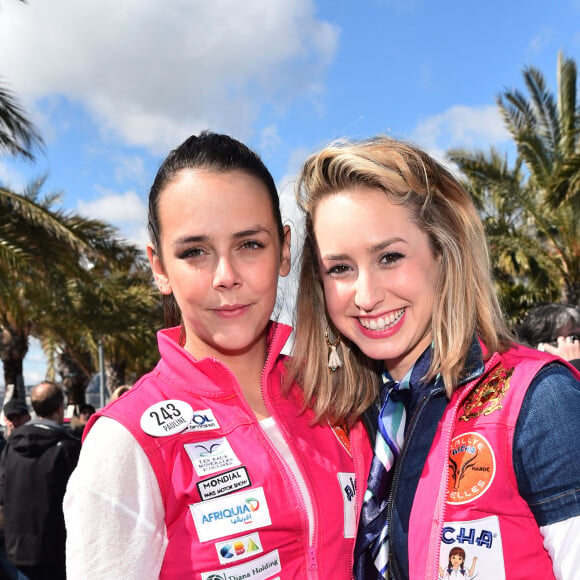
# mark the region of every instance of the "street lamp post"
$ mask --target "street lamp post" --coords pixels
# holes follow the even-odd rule
[[[98,343],[99,369],[99,383],[100,405],[101,409],[105,404],[105,377],[104,354],[104,347],[102,337]]]

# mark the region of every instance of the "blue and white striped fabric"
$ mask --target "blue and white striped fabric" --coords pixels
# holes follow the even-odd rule
[[[368,566],[368,556],[374,565],[376,578],[387,578],[388,568],[388,531],[386,513],[390,483],[392,476],[392,468],[403,444],[406,415],[405,406],[396,394],[399,391],[410,388],[410,379],[412,371],[411,368],[399,383],[394,383],[387,374],[383,372],[383,386],[381,390],[382,404],[378,421],[378,430],[375,445],[375,451],[368,480],[368,486],[364,497],[361,515],[361,529],[355,551],[355,558],[362,557],[367,563],[359,565],[360,573],[365,577],[371,577],[361,571]]]

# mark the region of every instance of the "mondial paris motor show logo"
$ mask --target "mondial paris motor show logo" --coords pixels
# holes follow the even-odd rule
[[[447,502],[453,504],[462,504],[470,502],[482,495],[490,486],[494,478],[496,467],[493,449],[487,440],[482,435],[472,432],[457,436],[452,440],[449,458],[449,476]]]

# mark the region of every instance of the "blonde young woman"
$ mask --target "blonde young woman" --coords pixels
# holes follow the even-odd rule
[[[376,440],[355,550],[355,577],[433,579],[447,566],[450,548],[462,547],[482,579],[576,578],[580,564],[580,476],[575,457],[580,446],[580,384],[574,370],[559,358],[514,344],[504,322],[492,280],[484,230],[471,199],[451,173],[418,148],[383,136],[360,142],[344,142],[327,148],[307,159],[300,178],[299,198],[306,215],[306,234],[297,307],[295,361],[306,361],[305,370],[295,369],[317,414],[353,421],[362,416]],[[334,371],[327,373],[326,360]]]

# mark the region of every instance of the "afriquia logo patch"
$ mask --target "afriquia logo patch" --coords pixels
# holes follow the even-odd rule
[[[219,498],[196,503],[189,506],[200,541],[204,542],[234,534],[248,531],[262,527],[271,525],[270,515],[268,505],[262,488],[256,488],[245,491],[241,491]]]
[[[486,438],[477,433],[471,432],[457,436],[452,440],[449,457],[449,472],[447,502],[451,504],[463,504],[471,502],[485,493],[490,486],[495,476],[496,464],[493,450]]]
[[[507,369],[500,365],[486,378],[482,384],[477,387],[469,394],[464,403],[463,408],[463,414],[459,419],[465,421],[484,415],[486,416],[502,408],[501,402],[510,387],[510,382],[514,369]]]

